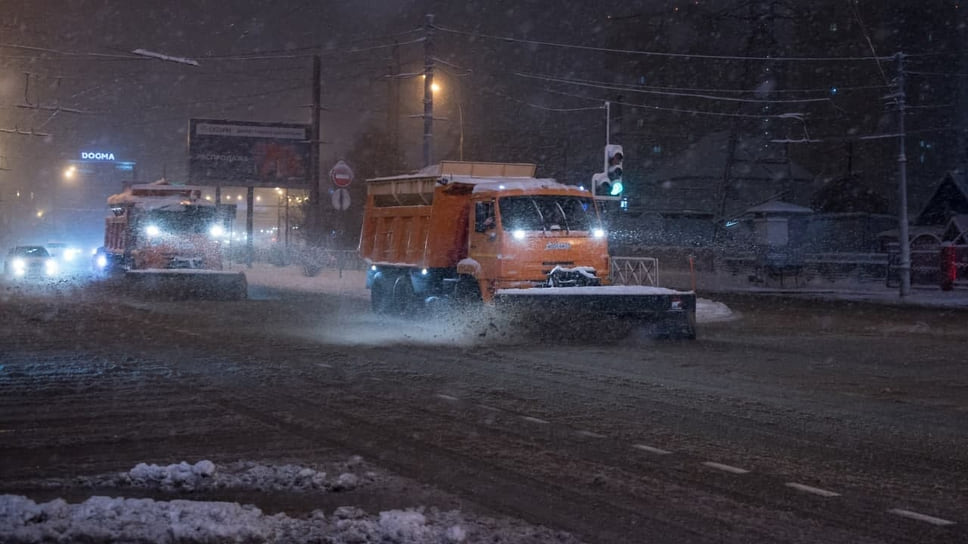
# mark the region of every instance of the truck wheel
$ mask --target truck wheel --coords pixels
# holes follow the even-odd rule
[[[404,316],[408,316],[415,313],[416,305],[416,298],[409,274],[397,278],[394,283],[392,291],[392,299],[393,313]]]
[[[383,315],[390,313],[392,304],[392,287],[389,283],[387,278],[383,276],[376,277],[371,286],[371,308],[374,314]]]
[[[455,300],[459,306],[463,307],[479,303],[482,301],[481,291],[479,285],[475,279],[471,278],[462,278],[456,283],[454,296]]]

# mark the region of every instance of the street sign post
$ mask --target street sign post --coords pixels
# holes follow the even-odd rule
[[[344,211],[348,209],[351,203],[351,199],[349,191],[344,188],[338,188],[333,191],[331,199],[334,209],[340,211]]]

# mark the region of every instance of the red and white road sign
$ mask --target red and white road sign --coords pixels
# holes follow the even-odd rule
[[[331,168],[329,173],[330,179],[335,186],[342,188],[347,187],[351,184],[354,175],[352,169],[344,161],[340,160]]]

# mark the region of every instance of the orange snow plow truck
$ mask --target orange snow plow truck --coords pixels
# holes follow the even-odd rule
[[[375,313],[406,315],[419,312],[423,307],[440,305],[461,307],[487,303],[508,312],[590,324],[616,318],[632,322],[647,321],[655,324],[660,335],[687,338],[695,338],[696,293],[655,287],[610,285],[608,240],[591,193],[584,189],[534,177],[534,164],[443,162],[412,174],[367,180],[367,193],[359,253],[368,265],[366,285],[371,292],[372,309]]]
[[[124,274],[126,281],[140,291],[180,299],[192,298],[213,299],[245,299],[248,291],[244,273],[222,270],[221,244],[230,231],[231,221],[235,214],[235,207],[230,205],[218,206],[201,198],[201,187],[169,184],[165,179],[152,183],[131,185],[121,193],[110,196],[107,203],[112,213],[105,219],[105,244],[96,257],[95,268],[107,275]]]

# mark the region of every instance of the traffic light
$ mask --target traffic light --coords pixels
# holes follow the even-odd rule
[[[610,200],[617,200],[621,197],[624,190],[623,183],[623,173],[622,162],[624,157],[622,147],[619,145],[610,144],[605,146],[605,157],[604,172],[595,173],[592,177],[592,184],[594,188],[594,196],[601,198],[606,198]]]
[[[603,183],[602,188],[608,191],[605,196],[620,196],[624,190],[623,183],[623,173],[622,162],[624,157],[622,147],[619,145],[610,144],[605,147],[606,168],[606,172],[609,183],[606,187]]]
[[[600,172],[593,175],[592,180],[592,184],[594,188],[594,192],[595,196],[611,196],[612,184],[608,177],[607,173]]]

